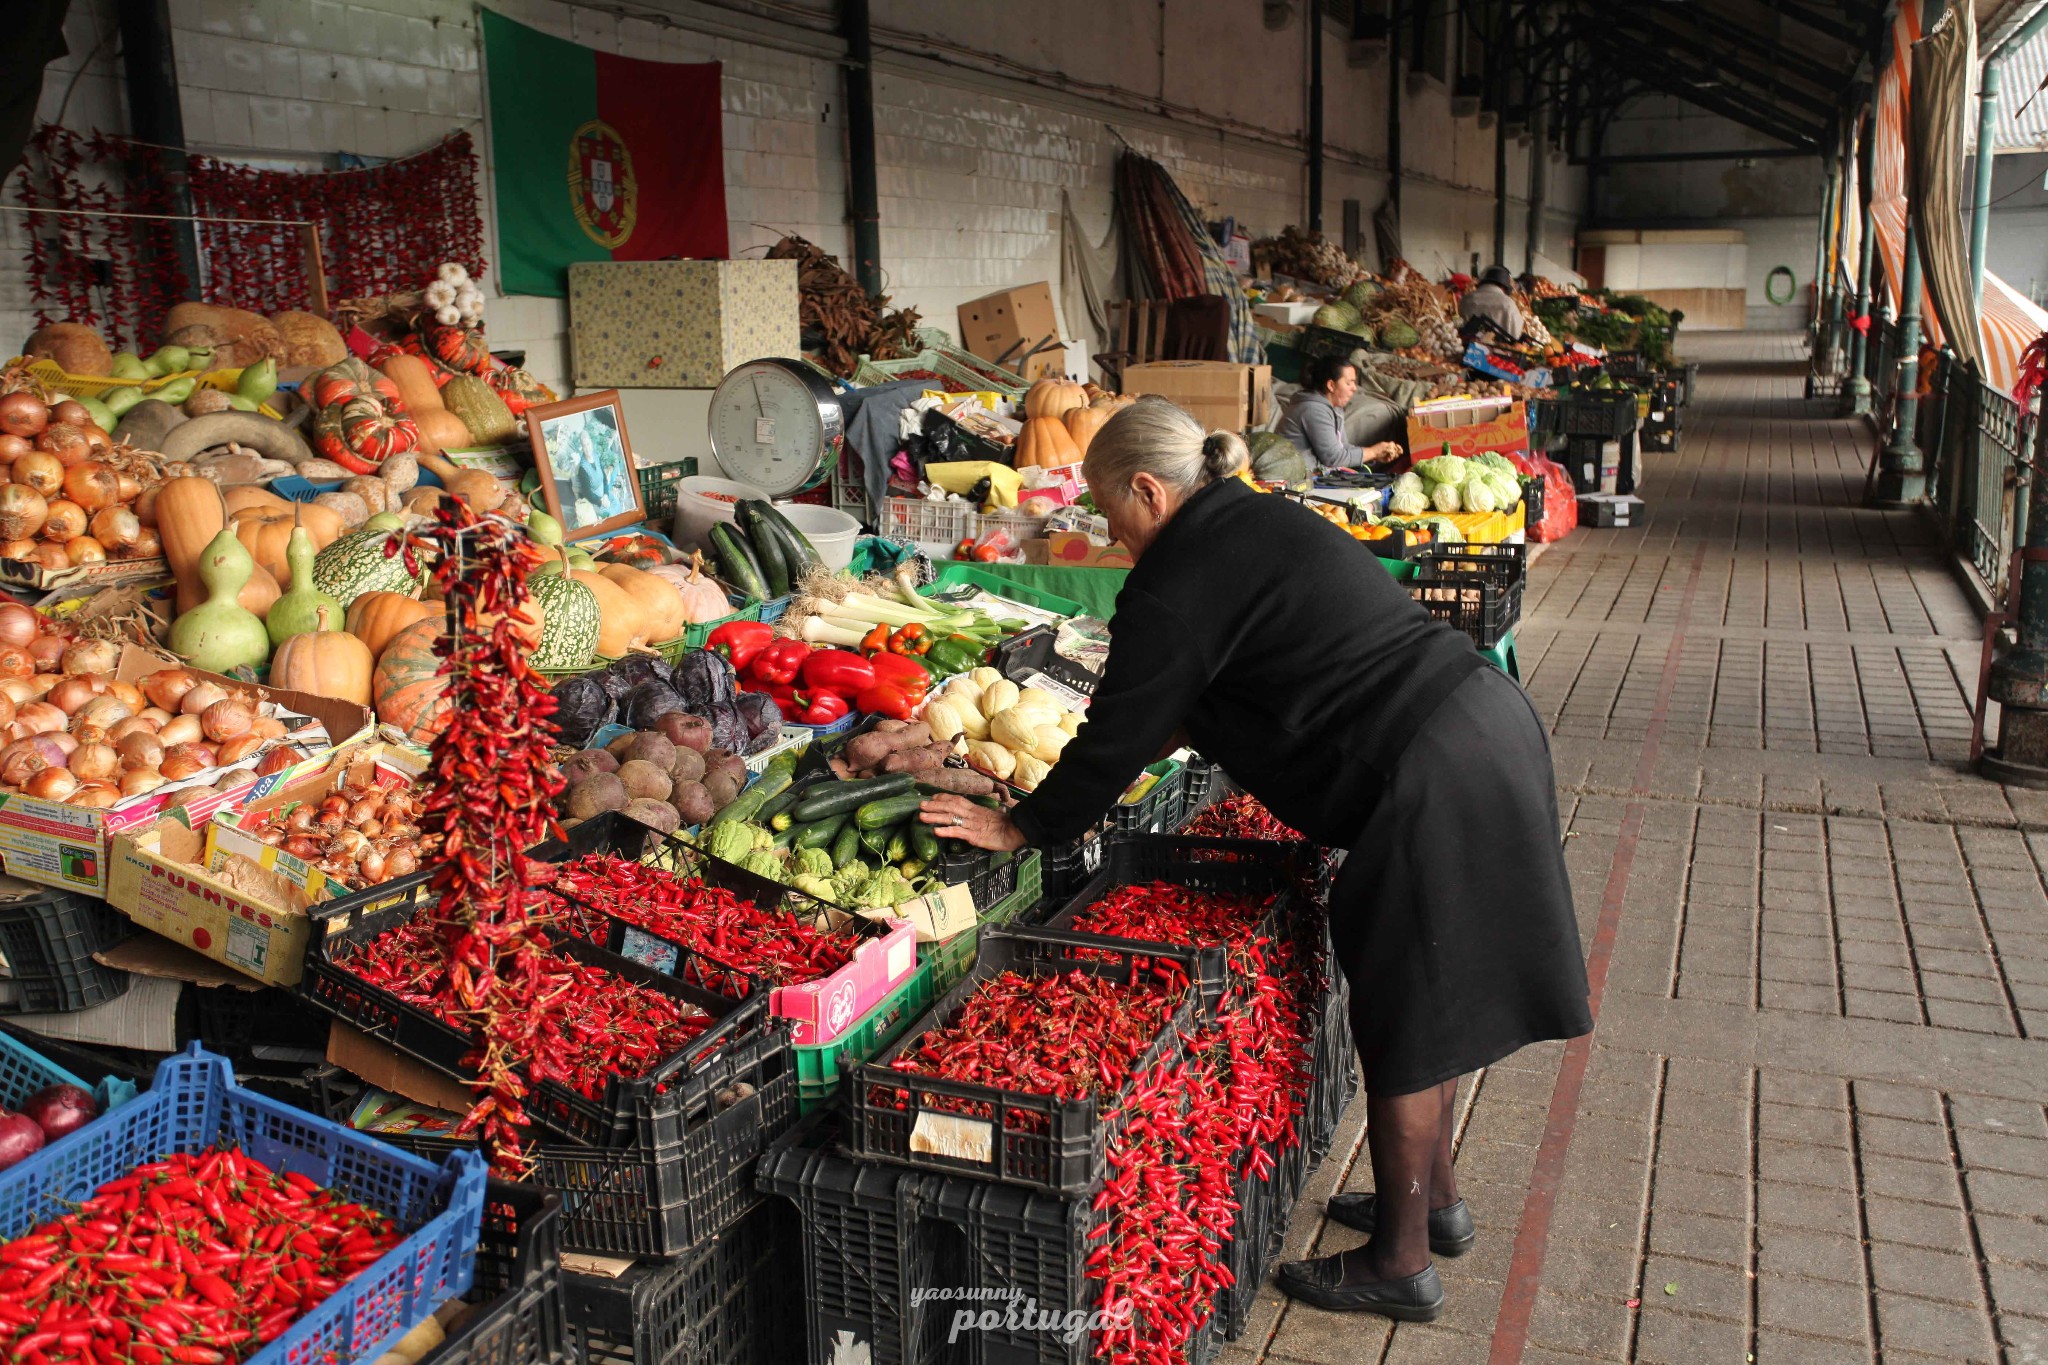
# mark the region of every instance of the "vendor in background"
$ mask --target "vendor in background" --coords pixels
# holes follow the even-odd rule
[[[1302,368],[1302,389],[1291,399],[1276,431],[1310,458],[1319,469],[1348,470],[1401,457],[1405,452],[1400,443],[1390,441],[1367,447],[1349,444],[1344,433],[1344,412],[1359,389],[1356,364],[1345,358],[1310,358]]]
[[[1112,417],[1090,443],[1083,470],[1099,507],[1135,561],[1109,623],[1114,644],[1084,724],[1036,791],[1005,813],[952,794],[926,800],[921,818],[941,835],[997,851],[1070,842],[1099,820],[1146,764],[1186,740],[1311,842],[1350,852],[1329,896],[1328,923],[1337,961],[1350,983],[1350,1024],[1364,1070],[1373,1191],[1334,1195],[1329,1216],[1371,1236],[1363,1247],[1281,1267],[1279,1287],[1314,1306],[1427,1322],[1440,1313],[1445,1295],[1430,1256],[1464,1253],[1477,1235],[1452,1169],[1452,1137],[1458,1079],[1536,1042],[1581,1036],[1592,1028],[1580,938],[1562,852],[1552,764],[1543,723],[1517,683],[1482,659],[1469,639],[1418,606],[1359,541],[1289,499],[1258,494],[1232,476],[1247,457],[1239,437],[1208,432],[1174,405],[1143,398]]]
[[[1524,318],[1512,295],[1515,283],[1513,275],[1504,266],[1494,265],[1483,273],[1478,284],[1460,300],[1460,317],[1467,325],[1478,321],[1489,324],[1501,336],[1511,342],[1520,341],[1524,331]]]

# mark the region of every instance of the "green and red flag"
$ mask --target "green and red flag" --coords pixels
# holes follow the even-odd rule
[[[498,227],[499,283],[508,294],[566,295],[566,267],[575,261],[726,257],[728,248],[723,159],[720,63],[683,64],[618,57],[562,40],[485,10],[482,15]]]

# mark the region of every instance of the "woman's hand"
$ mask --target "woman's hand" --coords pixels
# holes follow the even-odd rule
[[[994,810],[956,794],[940,794],[922,802],[920,817],[938,836],[960,839],[977,848],[994,851],[1013,851],[1023,847],[1026,840],[1007,813]]]
[[[1401,443],[1394,441],[1384,441],[1364,449],[1363,459],[1368,464],[1380,464],[1399,458],[1407,452]]]

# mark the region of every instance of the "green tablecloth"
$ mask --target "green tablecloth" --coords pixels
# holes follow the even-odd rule
[[[1113,615],[1115,598],[1130,571],[1121,569],[991,563],[974,566],[983,572],[1080,602],[1090,615],[1106,620]]]

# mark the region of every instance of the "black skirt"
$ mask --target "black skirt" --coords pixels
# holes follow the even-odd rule
[[[1488,666],[1462,681],[1411,740],[1356,846],[1350,850],[1330,896],[1330,926],[1336,957],[1350,984],[1352,1021],[1368,1094],[1409,1094],[1491,1064],[1531,1043],[1579,1036],[1591,1030],[1586,972],[1561,842],[1552,764],[1545,730],[1519,685]]]

